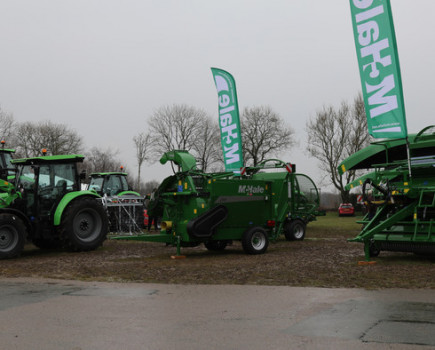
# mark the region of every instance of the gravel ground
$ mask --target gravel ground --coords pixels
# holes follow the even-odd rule
[[[18,259],[0,261],[0,277],[36,277],[92,281],[197,284],[282,285],[288,286],[337,287],[353,288],[360,287],[369,289],[386,288],[426,288],[435,289],[435,260],[411,254],[382,252],[374,265],[359,266],[357,262],[364,259],[362,244],[347,242],[347,238],[355,236],[356,231],[347,232],[309,224],[304,242],[289,242],[281,239],[276,242],[271,242],[266,253],[262,255],[245,255],[239,242],[235,242],[223,251],[218,253],[209,251],[202,245],[194,248],[182,248],[183,259],[172,259],[170,255],[175,255],[176,248],[161,243],[109,240],[105,241],[102,247],[94,251],[77,253],[40,250],[29,244]]]

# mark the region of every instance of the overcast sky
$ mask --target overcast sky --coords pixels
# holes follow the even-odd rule
[[[313,1],[263,0],[155,0],[0,0],[0,104],[3,110],[12,113],[17,122],[49,120],[67,125],[82,135],[87,149],[95,146],[119,150],[119,157],[131,173],[137,173],[133,136],[148,129],[147,120],[158,107],[182,103],[201,108],[217,118],[217,95],[210,68],[217,67],[228,71],[235,77],[240,111],[247,106],[269,105],[293,127],[299,145],[281,157],[284,161],[296,162],[298,170],[320,181],[316,160],[306,154],[306,121],[325,105],[338,106],[343,99],[351,102],[361,88],[353,38],[349,2],[345,0]],[[435,0],[391,0],[401,66],[408,131],[414,133],[435,122],[434,104],[435,96],[435,20]],[[143,181],[160,180],[171,173],[170,166],[157,164],[143,168]]]

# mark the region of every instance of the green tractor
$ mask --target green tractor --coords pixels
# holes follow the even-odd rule
[[[365,260],[370,262],[370,258],[378,256],[381,251],[390,251],[409,252],[435,255],[435,126],[429,126],[416,134],[408,136],[408,146],[406,139],[388,140],[375,142],[344,160],[338,169],[340,173],[362,169],[372,169],[367,173],[348,185],[347,189],[351,189],[357,186],[362,186],[362,195],[368,210],[362,221],[363,227],[360,233],[351,241],[364,243]]]
[[[109,228],[110,232],[127,232],[129,233],[141,231],[144,226],[144,200],[138,192],[131,190],[127,180],[127,173],[122,172],[122,166],[120,172],[108,172],[92,173],[90,176],[90,182],[87,189],[95,191],[101,196],[101,201],[107,210],[109,218]]]
[[[80,191],[80,182],[82,178],[77,169],[77,164],[83,161],[84,157],[80,155],[60,155],[56,156],[45,156],[12,160],[11,162],[15,167],[15,178],[13,182],[1,181],[0,186],[0,238],[0,259],[16,257],[20,254],[27,239],[39,248],[65,248],[75,251],[86,251],[93,250],[101,246],[107,235],[108,227],[107,215],[101,203],[96,200],[99,196],[95,191]]]
[[[11,162],[13,158],[12,154],[16,153],[14,149],[6,149],[5,146],[5,141],[1,141],[2,148],[1,146],[0,151],[0,179],[4,179],[13,178],[14,174],[14,167]]]
[[[88,190],[93,190],[97,192],[102,197],[106,195],[107,197],[130,195],[140,197],[140,194],[138,192],[131,190],[127,180],[128,173],[122,172],[122,166],[120,172],[104,172],[92,173],[90,176],[90,182],[88,186]]]
[[[180,255],[180,247],[195,246],[203,243],[208,250],[222,250],[233,241],[241,241],[244,251],[249,254],[260,254],[266,252],[270,240],[275,240],[283,233],[287,240],[304,240],[307,223],[315,219],[318,214],[319,196],[317,188],[310,178],[305,175],[294,173],[296,167],[275,159],[266,161],[255,167],[243,169],[240,177],[231,172],[217,173],[203,173],[197,170],[195,158],[186,151],[166,152],[160,160],[162,164],[171,161],[180,167],[180,171],[165,179],[158,188],[148,206],[149,216],[161,218],[161,231],[157,234],[122,237],[117,238],[125,239],[162,242],[177,246],[177,254]]]

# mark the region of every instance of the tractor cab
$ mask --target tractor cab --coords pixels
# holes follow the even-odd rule
[[[83,162],[83,156],[75,155],[69,155],[65,156],[48,156],[14,160],[12,161],[16,166],[16,188],[21,192],[24,206],[20,209],[35,220],[48,221],[59,202],[68,192],[80,191],[80,177],[77,170],[77,162]]]
[[[8,149],[4,148],[5,142],[1,141],[2,146],[0,149],[0,178],[3,179],[11,178],[14,174],[14,166],[11,162],[13,158],[12,156],[15,151],[14,149]]]
[[[127,174],[122,172],[107,172],[103,173],[92,173],[90,176],[90,182],[87,190],[92,190],[96,191],[99,195],[103,196],[105,195],[109,197],[122,195],[125,194],[138,194],[135,192],[131,191],[127,181]]]

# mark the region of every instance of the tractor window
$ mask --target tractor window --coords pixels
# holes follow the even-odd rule
[[[34,186],[36,179],[35,170],[34,172],[34,167],[30,165],[19,167],[16,180],[17,182],[17,187],[21,190],[22,196],[25,201],[25,211],[32,211],[35,201],[35,190]]]
[[[101,189],[102,190],[104,178],[102,177],[92,177],[88,188],[90,190],[94,190],[99,193],[100,193]]]
[[[121,191],[125,191],[129,190],[127,180],[125,176],[120,176],[121,187]]]
[[[39,177],[38,186],[40,194],[51,198],[57,198],[61,197],[67,193],[67,192],[75,190],[74,186],[75,182],[75,170],[73,165],[69,164],[51,164],[49,165],[41,165],[39,169]]]
[[[1,168],[6,169],[8,169],[7,172],[8,175],[14,175],[14,170],[13,172],[14,166],[11,164],[12,156],[10,152],[5,152],[1,154],[0,160],[1,164],[0,163]]]
[[[50,167],[46,165],[42,165],[44,166],[40,166],[39,175],[39,188],[44,188],[53,187],[53,181],[50,175]]]
[[[109,176],[107,180],[104,184],[103,193],[109,196],[113,196],[122,191],[122,185],[119,177],[117,176]]]
[[[21,170],[18,174],[18,185],[20,185],[25,189],[27,189],[34,186],[35,180],[35,174],[33,166],[27,165],[22,167],[20,170]]]
[[[57,164],[53,166],[54,170],[54,183],[57,188],[61,186],[65,187],[67,191],[78,190],[76,183],[76,169],[74,164]]]

